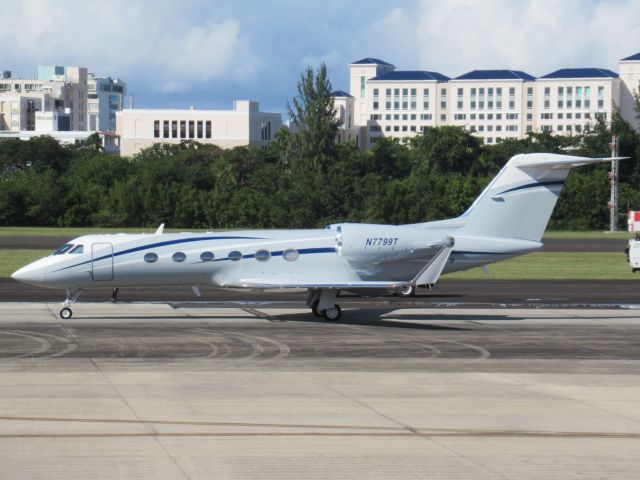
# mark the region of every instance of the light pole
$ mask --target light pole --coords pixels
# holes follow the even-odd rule
[[[609,172],[609,176],[611,188],[611,192],[609,205],[610,213],[610,232],[614,232],[618,231],[618,187],[619,165],[619,161],[617,160],[618,154],[618,136],[614,134],[612,136],[612,142],[610,143],[612,160],[611,161],[611,171]]]

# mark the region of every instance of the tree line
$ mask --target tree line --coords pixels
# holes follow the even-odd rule
[[[208,144],[186,141],[179,144],[156,144],[129,158],[102,153],[97,135],[73,146],[63,146],[51,137],[0,141],[0,226],[110,227],[151,227],[163,222],[175,228],[314,228],[341,221],[402,224],[454,217],[464,212],[485,186],[510,157],[519,153],[546,152],[605,157],[610,155],[611,131],[618,133],[620,154],[631,158],[620,163],[620,212],[640,208],[640,136],[616,112],[609,123],[599,121],[588,131],[567,138],[546,132],[529,134],[527,138],[488,145],[461,128],[448,126],[429,129],[404,144],[394,139],[381,139],[366,151],[361,151],[352,143],[336,143],[337,122],[334,115],[330,86],[324,65],[316,72],[309,68],[301,77],[297,94],[290,106],[290,116],[296,128],[281,131],[267,149],[240,147],[227,150]],[[609,180],[607,163],[571,171],[549,227],[556,229],[605,229],[608,225]]]

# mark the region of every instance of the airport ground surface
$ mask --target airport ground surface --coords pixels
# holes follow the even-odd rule
[[[93,303],[76,305],[73,319],[62,321],[57,315],[59,305],[42,303],[0,303],[0,478],[59,479],[77,478],[204,479],[361,479],[540,479],[637,479],[640,460],[640,310],[616,309],[452,309],[380,307],[346,308],[341,323],[320,322],[305,309],[255,305],[235,306]]]
[[[118,305],[109,303],[110,290],[84,291],[69,321],[57,317],[64,292],[26,286],[7,278],[0,281],[0,319],[0,479],[136,478],[147,479],[394,479],[566,479],[637,479],[640,465],[640,304],[636,281],[552,281],[442,280],[435,291],[421,291],[415,298],[382,297],[369,300],[348,295],[338,298],[345,312],[339,324],[316,319],[304,306],[305,294],[296,292],[262,293],[204,289],[199,300],[189,288],[121,288]],[[622,252],[626,241],[606,239],[546,239],[545,252]],[[0,237],[0,248],[54,249],[68,237]]]

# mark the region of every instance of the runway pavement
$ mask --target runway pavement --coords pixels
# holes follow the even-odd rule
[[[340,294],[339,304],[343,306],[356,306],[363,308],[386,306],[400,306],[408,308],[444,308],[455,307],[482,308],[503,306],[548,308],[553,307],[595,308],[628,306],[640,304],[640,281],[597,281],[593,280],[575,281],[529,281],[465,280],[449,280],[443,279],[434,290],[420,289],[414,298],[402,298],[388,295],[383,297],[361,298],[348,294]],[[242,305],[249,306],[256,303],[269,303],[299,307],[304,305],[307,293],[291,291],[283,292],[232,291],[201,287],[202,297],[198,298],[189,287],[120,288],[119,297],[120,302],[210,302],[220,305],[235,306]],[[0,302],[63,302],[65,295],[64,291],[33,287],[8,279],[0,279]],[[82,290],[79,302],[100,302],[111,299],[111,289]]]
[[[640,311],[591,309],[406,309],[384,308],[346,309],[341,323],[321,322],[304,309],[258,305],[233,308],[178,304],[78,304],[73,319],[59,320],[55,303],[0,303],[0,479],[136,478],[143,479],[391,479],[567,479],[636,479],[640,461]]]

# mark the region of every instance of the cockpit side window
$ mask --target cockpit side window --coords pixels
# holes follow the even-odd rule
[[[69,254],[82,254],[84,253],[84,249],[82,244],[78,244],[80,245],[77,245],[72,249],[69,251]]]
[[[65,244],[53,252],[53,255],[61,255],[69,251],[74,245],[72,244]]]

